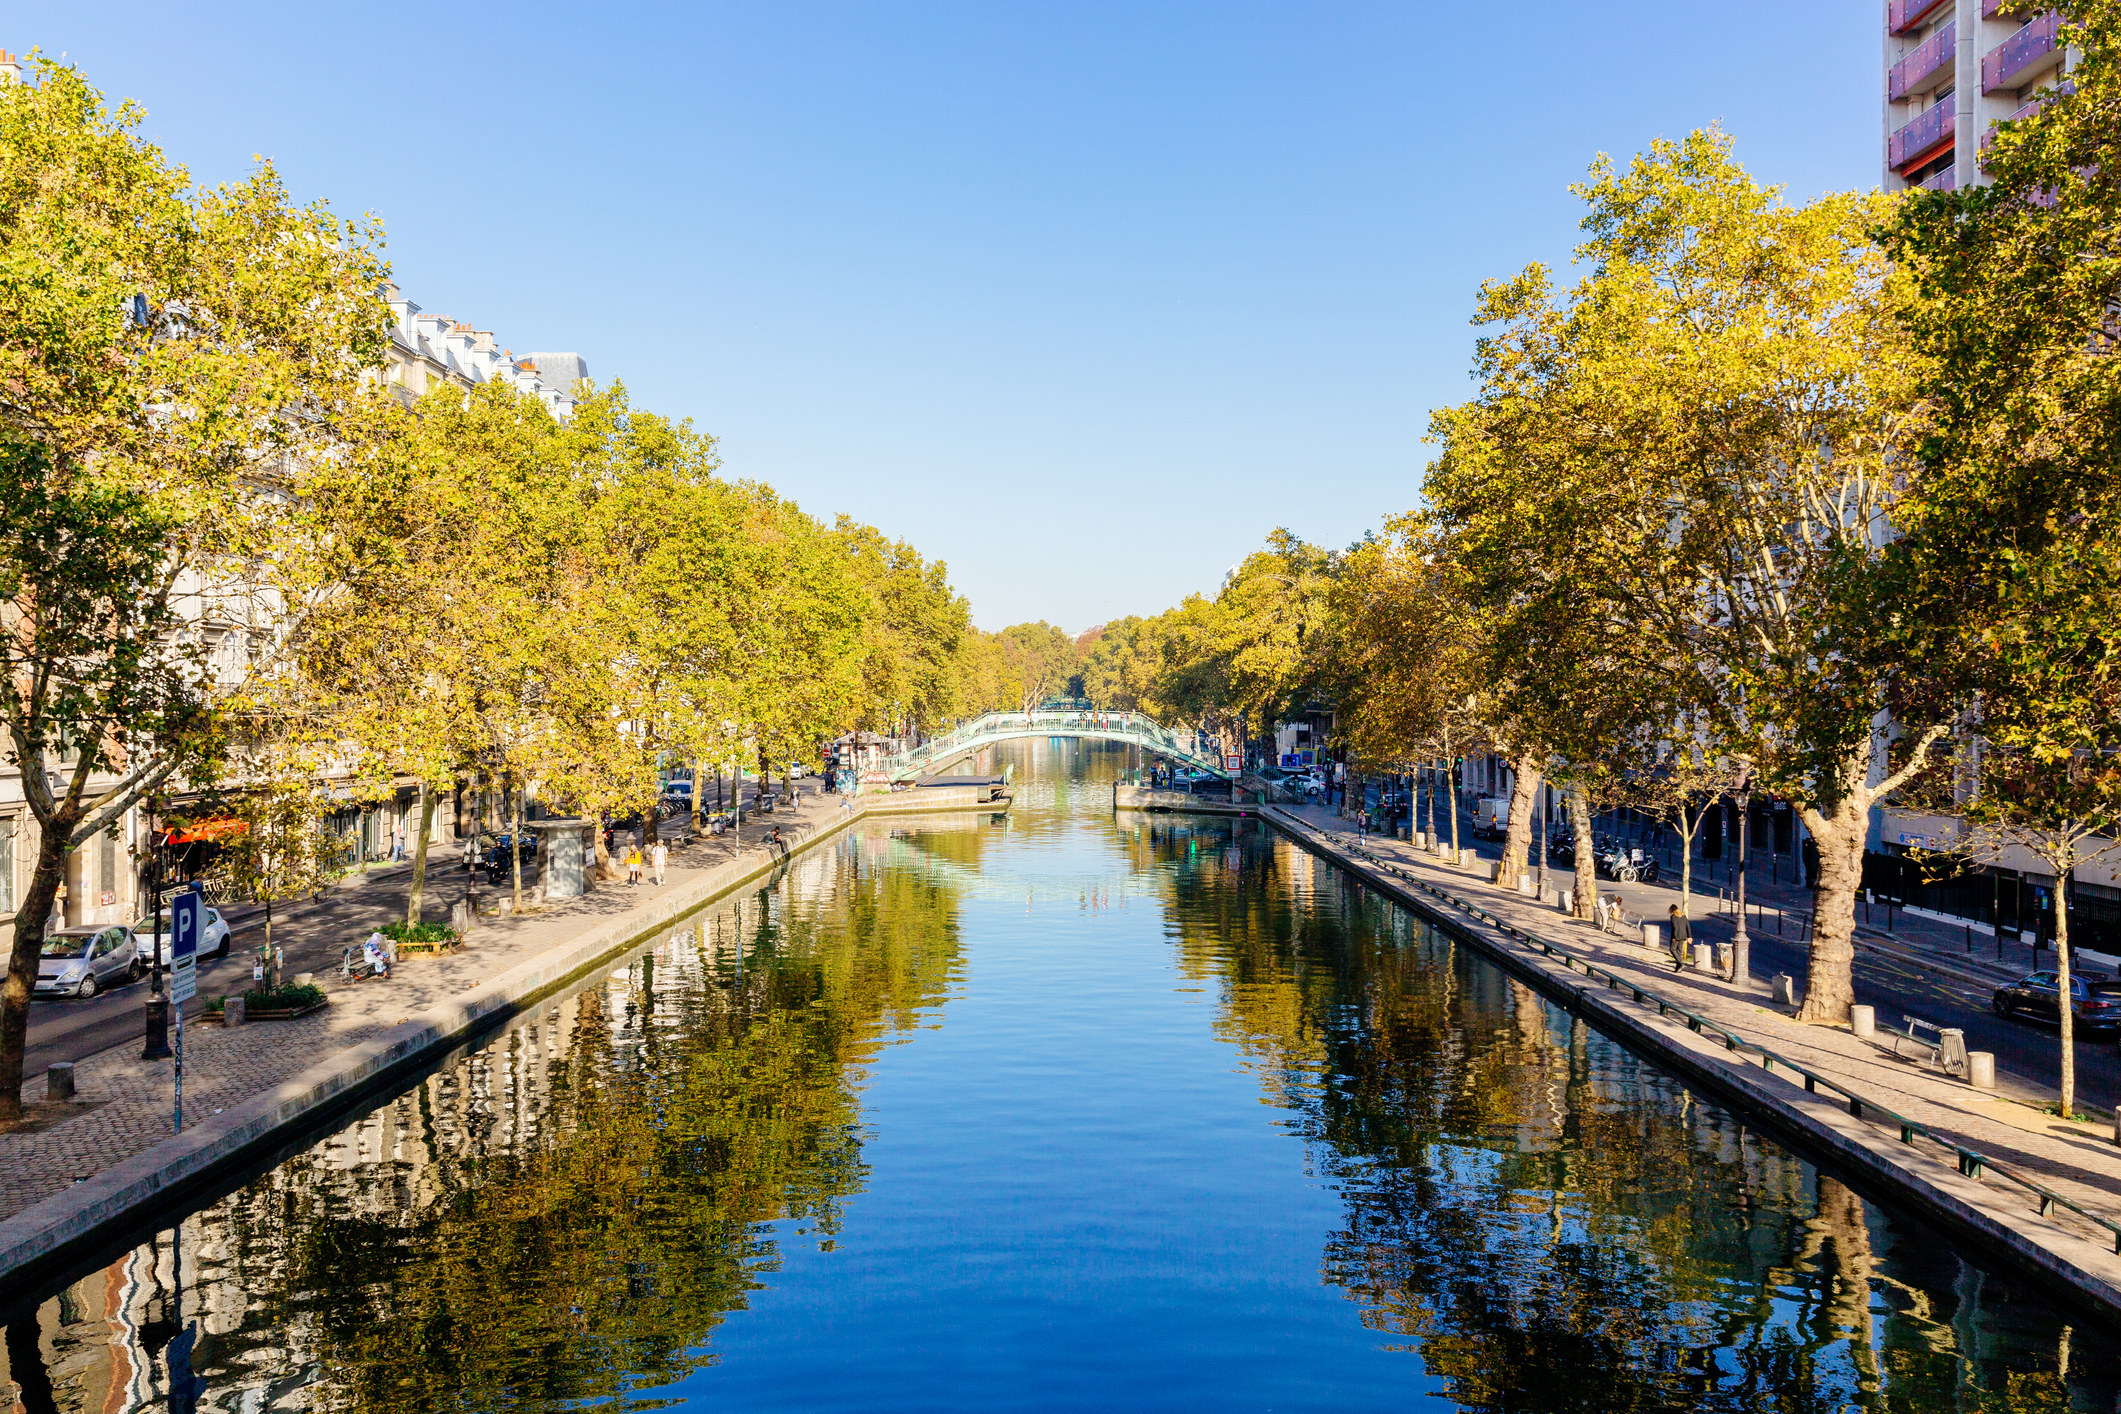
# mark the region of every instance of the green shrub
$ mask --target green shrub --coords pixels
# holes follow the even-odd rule
[[[312,984],[283,983],[277,988],[260,987],[249,990],[245,995],[246,1012],[256,1010],[297,1009],[321,1003],[326,999],[322,989]]]
[[[202,1013],[217,1013],[225,1011],[226,994],[206,996],[202,1004]]]
[[[453,932],[445,923],[424,921],[415,925],[408,925],[402,922],[395,922],[383,925],[379,930],[384,936],[396,942],[433,943],[450,941],[454,936]]]

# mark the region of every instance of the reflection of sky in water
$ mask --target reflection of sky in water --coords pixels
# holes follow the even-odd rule
[[[537,1409],[610,1402],[752,1408],[1907,1409],[2053,1407],[2065,1362],[2082,1408],[2114,1406],[2112,1352],[2035,1299],[1877,1209],[1252,822],[1110,814],[1109,782],[1128,757],[1035,741],[1015,747],[1016,808],[876,823],[796,860],[770,888],[698,915],[597,982],[540,1007],[473,1052],[183,1223],[183,1324],[201,1331],[202,1408]],[[9,1332],[10,1377],[25,1410],[141,1410],[166,1398],[175,1275],[168,1232],[79,1280]]]

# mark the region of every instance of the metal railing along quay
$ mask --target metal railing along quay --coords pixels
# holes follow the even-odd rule
[[[1807,1092],[1827,1091],[1844,1099],[1850,1116],[1898,1128],[1902,1144],[1913,1146],[1925,1139],[1953,1153],[1960,1174],[1972,1178],[1992,1176],[2022,1188],[2037,1198],[2039,1215],[2047,1218],[2059,1206],[2112,1235],[2114,1252],[2121,1256],[2121,1223],[2095,1213],[1986,1154],[1962,1144],[1861,1095],[1838,1080],[1820,1074],[1718,1022],[1699,1015],[1637,983],[1510,924],[1473,903],[1418,878],[1340,835],[1289,815],[1341,851],[1395,876],[1412,888],[1433,897],[1591,979],[1604,981],[1608,990],[1627,992],[1638,1005],[1654,1005],[1661,1017],[1677,1017],[1695,1033],[1722,1040],[1727,1051],[1757,1055],[1769,1075],[1778,1067],[1801,1079]]]

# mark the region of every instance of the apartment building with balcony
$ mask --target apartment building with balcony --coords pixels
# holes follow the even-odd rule
[[[2030,115],[2052,95],[2067,91],[2076,58],[2061,41],[2059,13],[1995,0],[1885,0],[1883,42],[1884,188],[1946,190],[1987,181],[1981,160],[1996,123]],[[2030,850],[2011,849],[1954,877],[1940,877],[1936,854],[1954,855],[1963,837],[1960,820],[1888,805],[1876,812],[1866,855],[1865,882],[1877,895],[1986,928],[2037,933],[2051,929],[2056,878]],[[2071,881],[2072,928],[2082,945],[2121,951],[2121,892],[2109,868],[2086,866]]]
[[[555,416],[564,418],[574,405],[574,384],[588,376],[586,359],[574,352],[534,353],[520,358],[496,343],[492,333],[440,315],[427,314],[391,283],[384,291],[394,317],[386,380],[408,400],[422,394],[437,383],[448,382],[465,388],[492,381],[503,381],[545,403]]]
[[[1943,191],[1984,181],[1980,157],[1994,123],[2025,115],[2066,82],[2071,59],[2059,38],[2060,18],[2052,9],[2025,19],[2023,9],[2007,15],[2005,0],[1886,0],[1884,21],[1884,186],[1888,191],[1917,187]]]

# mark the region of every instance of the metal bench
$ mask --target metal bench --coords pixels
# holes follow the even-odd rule
[[[1945,1026],[1905,1013],[1901,1018],[1903,1026],[1899,1031],[1888,1027],[1887,1033],[1893,1037],[1895,1055],[1900,1055],[1903,1041],[1921,1048],[1925,1058],[1947,1073],[1964,1079],[1968,1072],[1967,1047],[1962,1029]],[[1917,1034],[1918,1031],[1934,1033],[1937,1039],[1933,1042]]]

